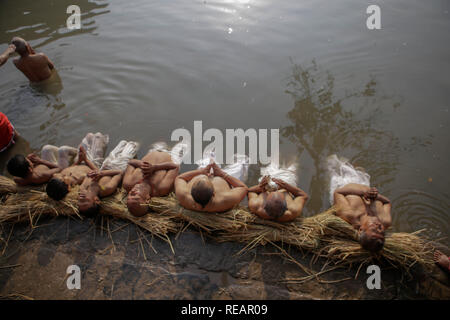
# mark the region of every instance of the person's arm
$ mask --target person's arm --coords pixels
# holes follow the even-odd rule
[[[175,169],[179,166],[172,162],[167,162],[156,164],[153,165],[147,162],[143,162],[141,166],[144,176],[151,176],[155,171],[164,170],[170,170]]]
[[[62,171],[62,168],[61,168],[57,166],[54,168],[47,170],[43,173],[42,174],[42,183],[46,183],[47,182],[52,178],[55,173],[60,173],[58,172]]]
[[[179,179],[186,181],[184,182],[188,182],[198,175],[207,174],[206,168],[201,168],[203,169],[199,169],[186,172],[182,174],[177,177],[177,181]]]
[[[379,193],[376,199],[376,200],[381,202],[382,204],[382,209],[379,211],[378,216],[380,220],[383,224],[386,229],[390,227],[392,223],[392,219],[391,212],[392,205],[389,199],[386,197],[380,194]]]
[[[249,200],[250,198],[250,193],[259,194],[265,191],[264,190],[258,183],[258,185],[248,188]]]
[[[281,188],[284,189],[290,193],[295,197],[293,198],[302,198],[306,201],[308,198],[308,194],[305,192],[300,188],[294,186],[280,179],[275,178],[271,179]]]
[[[88,158],[85,150],[84,147],[80,146],[78,155],[78,159],[76,163],[74,163],[74,165],[78,165],[82,162],[84,161],[84,162],[90,169],[94,171],[98,171],[98,169],[96,165],[91,161]]]
[[[44,160],[37,156],[36,154],[32,153],[27,156],[27,157],[30,161],[36,164],[41,164],[46,166],[51,169],[59,168],[59,166],[49,161]]]
[[[123,175],[123,171],[117,170],[106,170],[107,174],[101,176],[112,176],[112,177],[109,181],[109,182],[104,185],[100,185],[100,197],[105,197],[110,195],[114,193],[119,185],[122,179]]]
[[[144,162],[142,160],[132,159],[128,162],[128,165],[133,167],[136,168],[141,168],[141,166],[142,166]]]
[[[46,60],[47,64],[49,68],[49,69],[53,70],[54,69],[54,65],[52,61],[49,59],[47,55],[43,54]]]
[[[214,172],[214,176],[217,176],[222,178],[230,185],[234,188],[245,188],[246,190],[248,189],[247,185],[238,179],[229,175],[214,163],[212,163],[212,167]]]
[[[10,44],[6,50],[0,55],[0,66],[1,66],[6,63],[10,55],[12,55],[15,51],[16,47],[14,46],[16,45]]]
[[[344,196],[351,195],[363,196],[368,192],[370,191],[370,187],[364,185],[352,183],[351,183],[335,190],[335,192]]]
[[[183,178],[181,176],[183,175],[179,175],[175,180],[175,194],[177,199],[180,204],[180,205],[189,210],[202,211],[202,209],[200,205],[196,203],[192,196],[191,195],[188,185],[187,181]]]
[[[174,183],[179,171],[179,165],[174,164],[175,168],[168,170],[164,177],[159,184],[158,188],[160,193],[164,195],[168,194],[172,191],[174,187]]]

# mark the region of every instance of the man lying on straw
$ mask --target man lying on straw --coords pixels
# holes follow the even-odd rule
[[[359,233],[360,243],[363,248],[372,252],[380,251],[384,247],[385,230],[390,227],[392,222],[391,213],[391,204],[389,199],[378,193],[378,189],[369,187],[369,182],[370,176],[361,170],[356,169],[345,161],[339,160],[335,155],[328,159],[329,168],[332,173],[331,188],[336,209],[336,215],[351,224]]]
[[[30,154],[26,157],[20,154],[16,155],[9,160],[7,164],[7,169],[10,174],[14,176],[14,181],[19,185],[37,185],[46,183],[51,179],[53,175],[68,167],[70,162],[72,162],[77,154],[77,149],[67,146],[63,146],[59,148],[51,145],[45,145],[41,151],[41,158],[34,154]]]
[[[263,219],[272,220],[279,222],[289,222],[301,215],[304,206],[308,198],[308,194],[299,188],[289,184],[281,179],[273,178],[271,180],[269,176],[265,176],[257,186],[249,188],[248,193],[248,205],[251,212],[259,217]],[[271,191],[268,187],[270,180],[277,185],[276,189]]]
[[[205,167],[184,173],[177,177],[175,181],[175,191],[177,199],[182,206],[190,210],[205,212],[224,212],[230,210],[241,202],[246,195],[248,190],[246,184],[241,181],[237,178],[227,173],[227,169],[234,170],[235,166],[231,166],[223,171],[214,161]]]
[[[272,163],[265,167],[261,167],[261,176],[260,183],[248,190],[248,205],[251,212],[259,217],[263,219],[272,220],[280,222],[286,222],[291,221],[301,215],[304,206],[308,198],[308,194],[296,186],[297,182],[296,164],[286,167],[280,167],[277,163]]]
[[[113,194],[117,189],[122,180],[123,174],[129,161],[137,155],[138,145],[136,142],[129,142],[122,140],[107,157],[99,171],[94,163],[95,169],[92,171],[88,172],[80,186],[78,196],[78,207],[81,213],[88,216],[95,215],[99,209],[100,197],[105,197]]]
[[[135,216],[142,216],[146,214],[148,210],[148,204],[151,197],[158,196],[167,196],[173,190],[174,182],[179,170],[179,164],[174,162],[174,157],[170,154],[165,145],[155,144],[141,160],[134,159],[129,161],[124,177],[123,184],[124,189],[128,192],[127,205],[129,212]]]
[[[109,139],[108,135],[104,135],[100,133],[92,134],[94,133],[88,133],[83,139],[80,145],[77,158],[72,165],[64,169],[60,173],[55,173],[46,186],[46,191],[48,196],[55,200],[62,200],[73,186],[81,184],[89,171],[96,170],[103,163],[104,155]]]

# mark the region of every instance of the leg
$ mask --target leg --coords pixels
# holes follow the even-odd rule
[[[42,148],[41,153],[41,158],[44,160],[51,162],[55,164],[58,164],[58,149],[56,146],[50,145],[46,145]]]
[[[78,153],[78,150],[75,148],[67,146],[63,146],[58,149],[58,163],[59,167],[64,168],[66,168],[70,166],[74,161],[74,160]]]

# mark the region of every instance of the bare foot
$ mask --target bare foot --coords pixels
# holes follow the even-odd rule
[[[438,250],[437,249],[434,253],[434,259],[437,264],[442,267],[448,270],[449,270],[450,262],[449,258],[441,252]]]

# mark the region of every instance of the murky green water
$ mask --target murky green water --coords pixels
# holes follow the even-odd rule
[[[172,130],[183,127],[192,130],[194,120],[203,120],[203,128],[281,128],[281,161],[298,161],[300,186],[312,195],[304,214],[311,215],[328,207],[328,181],[324,160],[333,153],[346,157],[369,172],[374,185],[393,200],[394,230],[409,231],[427,228],[429,236],[448,244],[450,195],[448,174],[450,109],[450,2],[405,0],[394,2],[380,1],[382,29],[371,31],[366,28],[367,4],[360,1],[270,1],[266,0],[182,1],[59,1],[2,0],[0,4],[0,51],[4,50],[13,36],[22,36],[38,51],[45,52],[55,63],[59,76],[41,85],[31,85],[9,60],[0,70],[0,107],[35,150],[47,143],[76,145],[87,131],[109,132],[113,144],[123,138],[139,141],[144,146],[138,155],[143,155],[147,145],[160,140],[168,141]],[[71,4],[78,4],[82,12],[82,29],[77,31],[66,30],[66,8]],[[257,181],[257,169],[253,168],[249,185]]]

